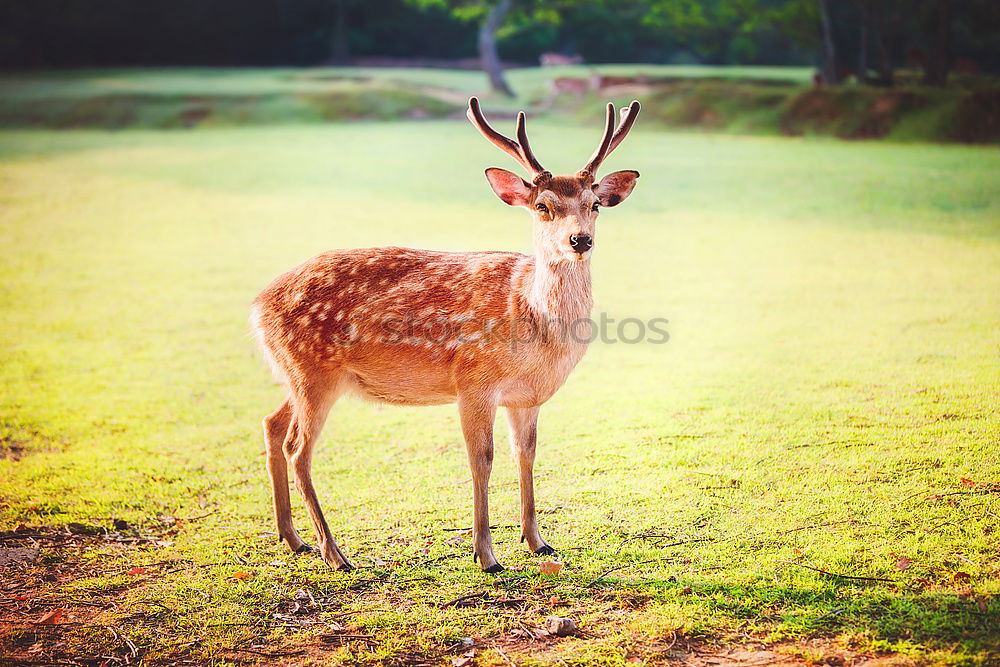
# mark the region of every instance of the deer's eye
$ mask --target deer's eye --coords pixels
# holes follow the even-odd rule
[[[600,205],[599,202],[594,202],[591,207],[591,211],[596,212],[598,211]]]
[[[538,203],[535,207],[539,212],[544,213],[548,213],[549,211],[548,207],[544,204],[542,203]]]

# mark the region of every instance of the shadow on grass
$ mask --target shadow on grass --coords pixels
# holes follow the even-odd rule
[[[1000,651],[1000,601],[991,596],[974,596],[970,589],[957,591],[904,589],[878,582],[849,582],[832,578],[813,588],[774,584],[764,581],[749,584],[695,583],[684,585],[673,581],[652,579],[616,583],[612,581],[601,582],[595,589],[605,591],[630,591],[650,594],[651,599],[676,601],[686,607],[724,615],[736,621],[749,621],[749,627],[783,637],[800,637],[849,633],[865,633],[877,641],[916,644],[939,649],[959,643],[972,650]]]

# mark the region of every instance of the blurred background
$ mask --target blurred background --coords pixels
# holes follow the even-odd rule
[[[645,123],[758,133],[827,134],[850,138],[892,137],[941,141],[991,142],[1000,137],[998,75],[1000,71],[1000,4],[992,0],[337,0],[163,1],[8,0],[0,8],[0,66],[9,72],[0,81],[1,125],[75,127],[180,126],[460,115],[467,93],[493,91],[497,109],[527,104],[539,111],[572,111],[586,97],[646,96],[657,106]],[[198,80],[199,68],[264,68],[268,70],[215,72],[211,80]],[[120,68],[114,82],[101,77],[99,68]]]

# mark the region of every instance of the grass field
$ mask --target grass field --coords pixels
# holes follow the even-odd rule
[[[5,546],[43,545],[37,563],[5,567],[0,586],[0,651],[22,661],[275,663],[460,664],[471,650],[476,664],[648,664],[765,647],[795,662],[836,665],[890,653],[897,664],[987,665],[1000,656],[1000,465],[1000,153],[986,149],[634,132],[607,166],[640,170],[639,188],[626,204],[601,215],[594,258],[596,312],[616,318],[669,318],[668,344],[596,344],[541,416],[537,481],[543,531],[566,566],[558,576],[545,575],[517,541],[515,468],[498,455],[492,483],[492,514],[502,578],[480,573],[461,529],[471,524],[471,488],[454,408],[389,408],[345,400],[336,406],[318,449],[314,472],[334,533],[359,571],[337,574],[312,555],[292,557],[275,542],[259,422],[282,398],[247,336],[246,306],[272,277],[325,248],[376,245],[525,250],[530,238],[526,216],[497,202],[481,176],[484,166],[509,164],[464,123],[430,122],[156,132],[0,132],[0,397],[0,528]],[[548,167],[564,172],[579,167],[597,139],[597,130],[535,122],[532,143]],[[575,618],[584,633],[558,640],[536,633],[550,614]],[[66,611],[57,625],[32,623],[57,608]],[[296,498],[296,522],[308,525]]]

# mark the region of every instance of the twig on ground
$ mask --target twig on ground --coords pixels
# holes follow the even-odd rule
[[[667,538],[671,536],[652,533],[643,533],[629,538],[622,542],[616,551],[616,556],[625,545],[631,541],[660,538]],[[712,541],[712,538],[696,538],[698,539],[683,540],[663,545],[654,541],[653,545],[658,548],[663,549],[690,543],[705,542]]]
[[[190,522],[197,521],[207,517],[218,513],[218,509],[210,512],[200,515],[193,517],[188,518],[180,517],[176,517],[177,521],[181,521]]]
[[[239,652],[248,653],[265,657],[286,657],[300,655],[306,652],[304,650],[299,650],[290,652],[280,651],[271,652],[254,650],[245,648],[232,647],[224,650]]]
[[[516,667],[516,663],[513,662],[510,657],[508,657],[500,647],[494,642],[493,647],[502,658],[512,667]]]
[[[640,565],[663,561],[663,558],[656,558],[647,560],[628,563],[612,568],[604,572],[587,584],[585,587],[591,587],[609,574],[633,566]]]
[[[805,448],[815,446],[830,445],[837,444],[854,443],[857,441],[851,440],[835,440],[831,441],[826,441],[809,443],[805,444],[793,445],[786,446],[785,449]]]
[[[464,595],[439,605],[441,609],[456,605],[464,601],[480,598],[481,599],[487,596],[487,592],[479,592],[475,593]]]
[[[840,574],[793,561],[782,560],[777,562],[807,569],[829,576],[837,577],[845,579],[863,581],[875,581],[891,583],[896,583],[895,579],[872,577],[868,577]]]
[[[851,523],[855,521],[854,519],[846,519],[838,521],[828,522],[804,526],[784,531],[780,531],[776,534],[782,535],[816,528],[832,526],[847,523]]]
[[[319,639],[325,643],[342,643],[352,641],[358,641],[371,644],[377,644],[378,640],[373,635],[347,634],[325,634],[319,635]]]
[[[117,641],[124,642],[129,648],[132,657],[138,657],[138,649],[129,637],[119,630],[110,626],[105,626],[106,629],[112,633]]]
[[[420,562],[415,565],[419,566],[425,566],[433,564],[448,559],[461,557],[466,555],[464,552],[460,553],[447,554],[434,558]]]
[[[830,617],[836,616],[846,611],[846,607],[839,607],[827,612],[816,618],[816,621],[820,621]]]

